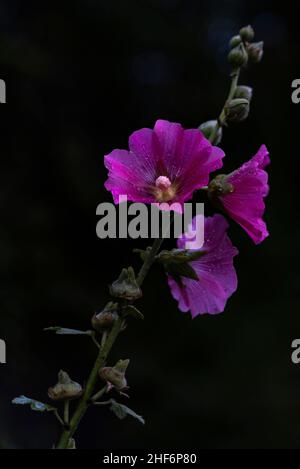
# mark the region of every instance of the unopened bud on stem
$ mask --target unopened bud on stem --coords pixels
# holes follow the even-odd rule
[[[260,62],[263,56],[263,47],[264,43],[262,41],[260,42],[252,43],[247,46],[247,48],[249,59],[250,60],[255,63],[256,63]]]
[[[226,123],[233,123],[240,122],[244,120],[248,117],[250,107],[249,106],[249,102],[247,99],[241,98],[236,98],[226,103],[224,108],[225,120]]]
[[[48,388],[48,396],[53,400],[68,400],[77,398],[81,396],[83,391],[80,384],[71,380],[68,374],[61,369],[58,375],[58,382],[55,386]]]
[[[211,120],[200,124],[199,129],[209,141],[212,134],[216,135],[211,143],[214,145],[218,145],[220,142],[222,138],[222,127],[217,125],[218,124],[217,120]],[[218,127],[218,128],[217,132],[215,132],[216,127]]]
[[[244,45],[242,43],[232,49],[231,50],[228,55],[228,61],[230,65],[234,68],[238,68],[243,66],[247,64],[248,60],[248,55]]]
[[[253,93],[253,89],[251,87],[240,85],[239,87],[238,85],[234,94],[234,98],[242,98],[246,99],[250,102],[252,98]]]
[[[97,313],[94,314],[91,321],[94,329],[99,332],[100,332],[110,331],[118,317],[117,308],[118,310],[118,305],[117,303],[109,302],[101,312]]]
[[[130,361],[129,358],[125,360],[119,360],[114,367],[104,367],[99,370],[99,376],[105,381],[109,383],[113,386],[119,391],[127,387],[127,381],[125,375],[128,366]]]
[[[110,288],[110,292],[112,296],[130,301],[136,300],[142,296],[142,292],[136,281],[135,274],[133,268],[129,267],[128,269],[124,268],[121,273],[118,279],[112,284]]]
[[[253,40],[254,36],[254,31],[250,24],[240,29],[239,33],[243,41],[248,42]]]
[[[241,36],[239,35],[237,35],[232,37],[229,43],[229,46],[231,49],[234,48],[239,45],[242,41]]]

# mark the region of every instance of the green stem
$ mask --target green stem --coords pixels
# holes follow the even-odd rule
[[[91,334],[91,336],[92,340],[97,347],[99,349],[100,349],[100,345],[97,340],[96,337],[94,330]]]
[[[212,143],[214,142],[219,129],[219,128],[223,126],[225,121],[225,106],[228,101],[231,101],[234,96],[237,86],[239,78],[240,72],[240,68],[236,68],[238,69],[233,70],[231,74],[231,83],[228,95],[226,101],[218,118],[217,123],[209,138],[210,142]]]
[[[69,410],[70,404],[69,400],[66,400],[64,403],[64,422],[67,426],[69,423]]]
[[[97,382],[99,369],[103,367],[106,362],[109,353],[114,343],[122,329],[124,321],[123,318],[119,317],[114,324],[112,329],[101,345],[98,355],[88,379],[84,393],[73,415],[69,424],[69,428],[64,430],[57,445],[57,449],[66,449],[69,441],[75,433],[82,418],[90,405],[91,398],[94,393],[95,387]],[[141,268],[137,278],[137,282],[141,286],[145,278],[155,259],[155,257],[163,241],[163,238],[157,238],[154,242],[152,247]]]
[[[230,101],[234,96],[237,86],[239,78],[240,72],[240,68],[234,70],[231,75],[231,84],[228,96],[227,101]]]
[[[65,424],[61,417],[60,416],[57,410],[58,409],[54,409],[54,414],[61,426],[64,427],[64,423]]]
[[[163,240],[163,238],[156,238],[154,242],[150,251],[146,257],[146,258],[141,268],[137,278],[137,282],[139,286],[141,286],[145,278],[155,259],[155,257],[159,250],[162,244]]]

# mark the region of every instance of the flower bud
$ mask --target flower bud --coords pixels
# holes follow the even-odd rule
[[[104,367],[99,370],[99,374],[100,378],[109,383],[113,386],[119,391],[127,387],[127,381],[125,375],[128,366],[130,361],[129,358],[125,360],[119,360],[114,367]]]
[[[237,68],[246,65],[248,61],[248,55],[246,50],[243,44],[242,43],[232,49],[231,50],[228,55],[228,61],[230,65],[234,68]]]
[[[254,36],[254,32],[253,28],[249,25],[240,29],[239,33],[243,41],[248,42],[253,40]]]
[[[233,99],[225,104],[224,110],[225,114],[225,119],[226,123],[233,123],[240,122],[246,119],[249,113],[249,109],[250,109],[248,100],[243,98],[235,98],[237,99]]]
[[[130,301],[138,299],[142,296],[142,292],[136,281],[135,274],[133,268],[129,267],[128,269],[124,268],[121,273],[119,277],[110,287],[110,294],[114,297],[125,299]]]
[[[242,41],[242,40],[240,35],[236,35],[232,37],[229,43],[229,46],[231,49],[234,48],[239,45]]]
[[[260,42],[252,43],[248,45],[247,49],[249,58],[252,62],[256,63],[260,62],[263,56],[263,45],[264,45],[263,41]]]
[[[110,331],[118,317],[117,308],[118,310],[118,305],[117,303],[109,302],[102,311],[93,315],[91,322],[94,329],[99,332]]]
[[[61,370],[59,371],[58,378],[58,382],[55,386],[48,388],[48,396],[53,400],[66,400],[73,399],[77,398],[81,396],[83,391],[81,386],[79,383],[72,381],[67,373]]]
[[[251,87],[240,85],[241,86],[237,86],[234,96],[234,98],[242,98],[246,99],[250,102],[252,98],[253,93],[253,89]]]
[[[200,124],[199,129],[204,135],[209,140],[212,133],[213,132],[214,132],[216,126],[218,125],[217,120],[211,120]],[[214,145],[218,145],[220,142],[222,138],[222,128],[220,125],[213,141],[211,143]]]

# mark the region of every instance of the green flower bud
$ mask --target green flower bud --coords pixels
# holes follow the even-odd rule
[[[243,98],[235,98],[237,99],[233,99],[225,104],[224,110],[225,114],[225,122],[228,123],[233,123],[240,122],[246,119],[248,116],[250,108],[248,100]]]
[[[125,375],[128,366],[130,361],[129,358],[125,360],[119,360],[114,367],[104,367],[99,370],[99,374],[100,378],[109,383],[113,386],[119,391],[123,389],[127,388],[127,381]]]
[[[263,56],[263,48],[264,44],[261,40],[261,42],[252,43],[248,45],[247,49],[249,58],[252,62],[256,63],[260,62]]]
[[[110,331],[118,317],[117,308],[118,310],[118,305],[117,303],[109,302],[101,312],[97,313],[94,314],[91,321],[92,323],[93,328],[99,332]]]
[[[53,400],[68,400],[77,398],[81,396],[83,391],[81,386],[79,383],[72,381],[67,373],[61,370],[59,371],[58,378],[58,382],[55,386],[48,388],[48,396]]]
[[[242,98],[246,99],[250,102],[252,98],[253,93],[253,89],[251,87],[240,85],[241,86],[237,86],[234,96],[234,98]]]
[[[239,45],[242,41],[242,40],[240,35],[236,35],[232,37],[229,43],[229,46],[231,49],[234,48]]]
[[[228,61],[230,65],[234,68],[242,67],[243,66],[247,64],[248,60],[248,55],[246,50],[243,44],[242,43],[232,49],[231,50],[228,55]]]
[[[204,135],[207,139],[210,139],[210,137],[216,126],[218,125],[217,120],[211,120],[200,124],[199,129]],[[211,142],[213,145],[217,145],[221,142],[222,136],[222,127],[219,126],[218,130],[213,141]]]
[[[248,42],[253,40],[254,36],[254,32],[253,28],[249,25],[240,29],[239,33],[243,41]]]
[[[124,268],[121,273],[119,277],[110,287],[110,294],[114,297],[125,299],[130,301],[138,299],[142,296],[142,292],[136,281],[135,274],[133,268],[129,267],[128,269]]]

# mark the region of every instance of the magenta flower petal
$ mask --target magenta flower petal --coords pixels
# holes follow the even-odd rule
[[[105,184],[105,188],[112,193],[115,203],[119,203],[119,195],[127,195],[128,199],[146,203],[154,201],[146,190],[144,184],[144,180],[141,175],[140,168],[136,163],[136,155],[130,152],[123,150],[115,150],[105,157],[104,162],[106,167],[109,171],[110,176]]]
[[[233,257],[238,253],[237,249],[233,246],[226,232],[228,224],[223,216],[218,214],[205,219],[204,244],[201,250],[204,254],[197,260],[190,263],[198,276],[198,280],[182,277],[179,284],[169,275],[168,282],[172,295],[178,302],[179,309],[183,312],[191,311],[192,317],[205,313],[216,314],[224,311],[225,306],[228,299],[235,291],[237,287],[237,278],[233,263]],[[184,248],[185,235],[177,243],[179,248]],[[195,219],[193,219],[193,224],[195,223]]]
[[[226,182],[232,185],[232,191],[221,196],[220,199],[225,210],[236,222],[240,224],[253,240],[257,244],[263,241],[269,234],[265,223],[262,218],[264,213],[265,207],[263,198],[267,195],[269,190],[268,181],[268,175],[264,168],[270,163],[269,154],[266,147],[263,145],[255,156],[243,165],[237,170],[226,177]]]
[[[183,183],[182,188],[186,193],[191,195],[195,190],[207,185],[209,181],[209,174],[214,171],[222,167],[222,159],[225,155],[221,149],[217,147],[212,147],[209,141],[197,129],[185,130],[182,146],[183,169],[182,178]]]
[[[209,174],[222,166],[222,160],[224,153],[221,149],[212,146],[199,130],[195,129],[185,130],[178,124],[162,120],[157,120],[154,129],[142,129],[133,133],[129,139],[129,151],[115,150],[105,157],[105,165],[109,171],[109,176],[105,186],[112,194],[117,204],[119,195],[127,195],[128,199],[136,202],[155,203],[167,202],[171,204],[175,202],[182,204],[187,200],[191,198],[194,191],[208,184]]]
[[[157,137],[160,144],[161,152],[163,156],[163,163],[166,170],[168,169],[168,177],[174,179],[178,174],[178,170],[182,169],[182,155],[181,148],[182,142],[184,135],[184,131],[181,125],[177,123],[172,123],[168,121],[162,120],[157,120],[154,127],[154,132]]]
[[[156,170],[157,166],[162,160],[162,153],[160,145],[156,134],[150,129],[145,128],[134,132],[129,138],[129,147],[131,155],[135,158],[136,168],[140,175],[143,175],[146,181],[151,184],[156,174]]]

